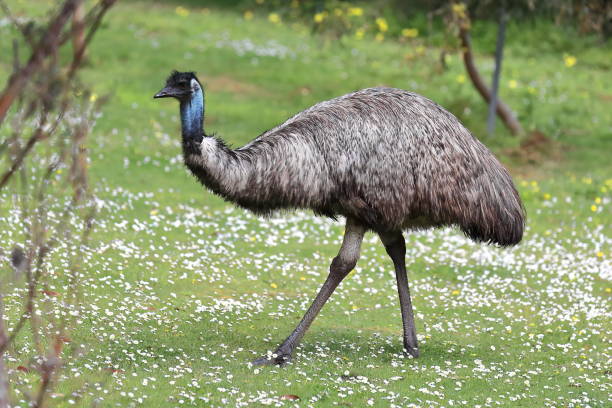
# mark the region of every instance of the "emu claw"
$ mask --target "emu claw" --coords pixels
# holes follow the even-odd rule
[[[274,365],[279,366],[283,366],[290,362],[291,358],[291,354],[275,354],[271,357],[265,356],[257,359],[251,362],[253,366],[270,366]]]

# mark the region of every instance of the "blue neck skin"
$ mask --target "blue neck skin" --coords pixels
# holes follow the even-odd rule
[[[203,136],[204,102],[204,95],[202,89],[198,85],[198,88],[191,96],[188,100],[181,101],[180,106],[180,110],[182,125],[182,130],[183,136],[196,141],[196,142],[200,142]]]

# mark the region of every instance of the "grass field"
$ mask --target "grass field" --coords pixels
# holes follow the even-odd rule
[[[93,132],[91,173],[100,209],[91,247],[87,251],[79,325],[72,334],[71,347],[84,346],[85,356],[69,365],[53,399],[58,406],[81,405],[98,398],[99,406],[228,406],[567,407],[605,407],[611,405],[610,346],[612,279],[611,243],[612,139],[612,46],[545,23],[515,24],[510,27],[501,93],[528,129],[537,129],[547,137],[527,146],[507,134],[499,123],[496,136],[485,135],[486,108],[467,80],[458,55],[450,55],[446,72],[438,66],[439,49],[430,47],[414,55],[414,44],[351,38],[337,41],[311,36],[305,27],[270,23],[263,15],[246,22],[238,11],[187,6],[188,13],[175,11],[180,2],[123,1],[113,10],[96,38],[83,77],[101,95],[112,95]],[[419,360],[405,358],[401,352],[401,321],[392,265],[375,235],[366,236],[361,261],[327,304],[307,334],[292,363],[283,368],[253,368],[247,362],[273,349],[294,328],[325,278],[330,261],[340,245],[342,225],[301,211],[262,219],[235,208],[202,190],[181,164],[177,103],[152,100],[171,69],[194,70],[207,86],[207,128],[237,146],[318,101],[360,88],[382,84],[417,91],[448,108],[510,167],[527,209],[528,223],[524,241],[512,250],[473,244],[454,229],[407,233],[407,260],[421,352]],[[16,390],[28,388],[38,376],[16,368],[27,363],[32,352],[27,336],[22,336],[6,358]],[[0,208],[0,247],[5,255],[22,237],[8,193],[2,193]],[[51,287],[59,296],[40,298],[60,311],[65,277],[62,267],[71,254],[58,252],[53,255]],[[43,15],[50,1],[11,2],[16,10]],[[20,311],[23,289],[16,288],[4,299],[8,316]],[[478,62],[485,76],[491,77],[492,55],[480,53]],[[476,48],[491,50],[491,34],[475,41]],[[8,76],[10,60],[0,59],[0,80]],[[0,41],[1,55],[10,55],[10,42]],[[577,63],[569,68],[563,58],[574,56]],[[282,397],[288,394],[300,396],[296,402]],[[11,33],[0,25],[1,37]]]

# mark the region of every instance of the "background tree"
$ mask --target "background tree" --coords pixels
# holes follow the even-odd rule
[[[100,0],[85,14],[82,0],[65,0],[58,7],[56,13],[43,23],[37,23],[33,20],[24,25],[13,15],[5,2],[0,0],[0,7],[13,26],[15,34],[13,71],[0,95],[0,162],[4,169],[0,174],[0,189],[13,189],[13,210],[18,214],[23,235],[21,244],[14,247],[10,255],[10,266],[0,277],[0,408],[10,407],[16,390],[11,388],[10,375],[4,364],[6,352],[11,349],[24,330],[31,342],[29,360],[19,370],[38,373],[38,380],[30,388],[17,390],[28,398],[31,407],[45,407],[66,362],[79,356],[78,347],[68,351],[64,345],[70,341],[70,331],[79,318],[79,277],[83,254],[93,223],[95,205],[89,189],[87,170],[88,163],[87,136],[95,121],[95,115],[102,101],[79,82],[78,75],[85,52],[106,13],[116,0]],[[73,255],[65,270],[65,288],[60,305],[50,300],[61,295],[47,288],[48,260],[55,251],[68,251]],[[23,285],[25,291],[20,315],[3,316],[3,297],[13,285]],[[74,46],[72,58],[62,57],[62,50],[72,37]],[[24,61],[20,60],[21,48],[29,47],[29,57]],[[47,313],[54,308],[61,308],[57,313]],[[10,323],[5,327],[5,317]]]

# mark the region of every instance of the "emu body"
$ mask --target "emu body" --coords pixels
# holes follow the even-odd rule
[[[329,276],[301,323],[277,350],[276,357],[256,360],[258,364],[286,362],[320,309],[339,283],[355,267],[364,233],[368,230],[378,233],[395,266],[404,328],[404,345],[408,354],[419,356],[404,259],[405,247],[402,230],[450,225],[457,226],[473,240],[505,246],[517,244],[521,240],[524,226],[524,209],[508,172],[485,146],[481,143],[450,113],[432,101],[415,93],[393,88],[368,88],[317,104],[297,114],[278,126],[262,134],[243,147],[231,149],[220,139],[206,135],[203,128],[204,112],[204,96],[202,88],[194,73],[174,73],[168,78],[166,86],[156,97],[172,96],[180,100],[184,160],[186,165],[202,184],[228,201],[260,214],[266,214],[279,209],[300,208],[312,209],[315,213],[335,218],[343,215],[347,220],[344,240],[338,256],[332,261]]]

